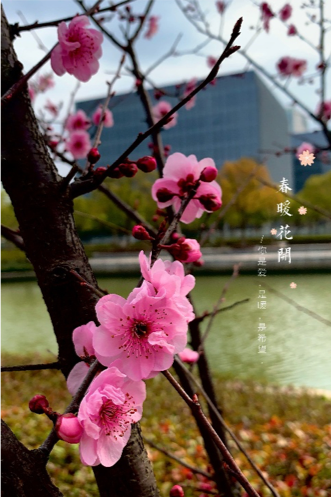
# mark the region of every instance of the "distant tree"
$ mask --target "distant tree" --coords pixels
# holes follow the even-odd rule
[[[297,195],[300,199],[309,201],[310,203],[327,211],[330,211],[331,202],[330,198],[331,186],[331,171],[324,174],[319,174],[310,176],[305,183],[303,188]],[[295,207],[293,221],[297,224],[313,224],[317,222],[325,222],[326,218],[311,208],[307,208],[307,213],[301,216]],[[296,202],[293,206],[300,207]]]
[[[248,158],[243,158],[234,162],[226,162],[218,175],[218,179],[222,187],[223,193],[223,206],[226,207],[229,202],[237,195],[236,201],[228,208],[223,220],[232,227],[244,229],[248,226],[258,227],[267,221],[271,220],[277,216],[277,204],[284,201],[284,197],[282,193],[276,191],[262,184],[259,179],[272,182],[267,166],[257,163],[253,160]]]

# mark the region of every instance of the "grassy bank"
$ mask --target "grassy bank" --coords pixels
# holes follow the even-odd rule
[[[237,381],[218,377],[216,383],[219,401],[224,407],[224,417],[254,461],[269,478],[282,497],[315,496],[328,497],[331,491],[331,460],[330,456],[331,440],[331,400],[320,396],[314,396],[288,388],[264,385],[249,381]],[[192,465],[206,471],[210,471],[200,436],[187,408],[161,374],[154,379],[147,382],[147,395],[142,423],[143,432],[147,438]],[[38,447],[49,433],[52,424],[46,417],[33,414],[28,410],[28,400],[37,393],[46,395],[53,409],[62,412],[71,399],[66,389],[64,379],[59,371],[47,371],[2,373],[2,417],[22,442],[30,449]],[[48,468],[55,483],[67,497],[93,497],[98,495],[91,469],[80,465],[78,446],[59,442],[52,452]],[[163,497],[167,496],[172,485],[178,483],[184,485],[186,497],[208,497],[201,491],[201,484],[208,482],[146,444]],[[235,445],[230,441],[229,445],[236,460],[254,487],[265,497],[271,493],[262,487],[257,476]],[[42,358],[30,358],[7,356],[3,358],[3,365],[25,364],[29,362],[54,361],[54,357]]]

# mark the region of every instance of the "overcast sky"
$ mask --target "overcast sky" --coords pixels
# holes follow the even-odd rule
[[[187,21],[174,0],[156,0],[151,14],[160,16],[158,33],[150,40],[141,37],[137,44],[139,61],[144,71],[169,49],[178,35],[183,34],[177,50],[190,51],[206,39]],[[318,62],[317,53],[296,36],[290,38],[286,34],[286,27],[275,18],[271,22],[269,35],[262,30],[247,52],[272,74],[276,74],[276,63],[281,56],[289,55],[293,57],[307,59],[308,63],[307,75],[315,73]],[[152,81],[158,86],[186,81],[193,77],[202,78],[209,74],[205,58],[210,55],[218,57],[222,50],[222,45],[217,41],[213,41],[201,50],[200,56],[190,55],[169,58],[151,74]],[[80,7],[72,0],[4,0],[3,5],[10,23],[24,23],[18,12],[24,13],[27,23],[48,21],[81,13]],[[112,78],[111,74],[117,69],[121,54],[107,38],[103,44],[103,53],[100,70],[89,82],[81,84],[77,97],[80,100],[104,96],[106,91],[105,80]],[[248,0],[233,0],[226,10],[223,25],[223,37],[228,39],[236,20],[242,16],[244,20],[242,31],[237,43],[245,47],[254,32],[251,27],[257,25],[259,18],[259,10],[255,2]],[[15,48],[26,72],[44,55],[31,32],[24,32],[15,42]],[[77,81],[74,77],[67,74],[61,77],[54,75],[56,84],[54,88],[38,98],[40,106],[48,98],[55,103],[66,102],[69,94],[76,85]],[[289,22],[293,22],[301,33],[317,46],[319,28],[307,20],[307,11],[301,9],[302,0],[290,1],[294,9],[292,17]],[[319,100],[316,84],[298,85],[296,81],[290,81],[288,88],[314,112]],[[242,71],[248,68],[246,60],[237,53],[232,56],[223,63],[219,75]],[[220,27],[220,16],[215,9],[215,0],[201,0],[212,30],[216,35]],[[48,50],[57,42],[57,29],[53,27],[35,30]],[[124,74],[115,87],[116,92],[120,93],[132,90],[133,80]],[[267,85],[272,88],[277,98],[287,107],[292,102],[268,81]],[[142,13],[147,0],[136,0],[132,2],[132,10],[138,14]],[[284,5],[286,0],[271,0],[270,4],[276,13]],[[121,36],[118,26],[118,21],[115,19],[106,26],[115,34]],[[331,1],[327,0],[325,9],[326,17],[331,19]],[[331,80],[329,74],[326,98],[331,99]],[[48,62],[38,74],[42,74],[52,71]],[[328,31],[329,40],[324,45],[330,49],[331,45],[331,31]],[[102,7],[110,4],[105,0]]]

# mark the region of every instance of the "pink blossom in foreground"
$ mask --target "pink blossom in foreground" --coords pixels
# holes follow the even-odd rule
[[[83,110],[79,110],[75,113],[77,114],[69,115],[68,117],[65,126],[66,129],[71,133],[74,131],[81,130],[85,131],[86,130],[90,127],[90,121],[87,116],[85,112]]]
[[[135,289],[129,296],[127,300],[115,294],[111,294],[101,298],[96,305],[96,313],[101,326],[96,329],[93,342],[97,358],[103,365],[107,366],[113,361],[119,358],[122,362],[121,371],[134,381],[154,376],[158,372],[169,368],[173,363],[174,355],[184,349],[187,341],[187,322],[183,315],[176,309],[171,299],[156,296],[156,292],[151,285],[147,283],[140,288]]]
[[[297,59],[287,56],[280,59],[277,64],[277,68],[282,76],[290,76],[301,77],[304,72],[305,72],[307,68],[307,64],[306,60],[301,59]]]
[[[90,139],[89,134],[85,131],[77,130],[79,131],[75,131],[71,134],[66,142],[66,149],[73,155],[74,159],[81,159],[86,157],[91,147]]]
[[[186,297],[189,292],[195,287],[195,278],[191,275],[185,275],[184,265],[178,261],[171,262],[158,259],[151,268],[151,260],[146,257],[142,250],[139,255],[140,269],[145,281],[142,286],[145,287],[145,282],[151,284],[156,291],[158,297],[166,297],[171,300],[177,311],[181,313],[187,322],[191,321],[195,318],[192,305]]]
[[[313,153],[314,151],[315,150],[313,145],[307,142],[303,142],[296,150],[296,157],[299,158],[299,154],[300,155],[305,151],[309,151],[309,153]]]
[[[116,367],[112,367],[100,373],[98,377],[94,379],[81,403],[77,417],[83,428],[83,434],[80,441],[80,455],[83,465],[94,466],[101,464],[106,467],[111,467],[119,460],[131,434],[131,424],[140,421],[142,414],[142,405],[146,397],[146,389],[144,381],[132,381]]]
[[[215,162],[210,158],[206,158],[198,162],[195,155],[191,155],[187,157],[180,153],[174,153],[168,157],[163,172],[163,178],[156,180],[152,188],[152,197],[156,201],[159,208],[163,209],[173,204],[176,213],[179,209],[181,204],[181,199],[186,198],[199,179],[202,171],[209,166],[215,168]],[[186,208],[180,220],[185,223],[190,223],[195,219],[201,217],[204,211],[210,212],[221,206],[221,196],[222,192],[220,187],[216,180],[208,183],[201,182],[197,189],[196,194]],[[163,196],[159,197],[157,192],[166,190],[170,193],[165,201]],[[211,195],[214,198],[212,203],[207,200]],[[216,207],[209,208],[212,204]],[[201,197],[201,202],[198,198]]]
[[[194,363],[198,361],[199,357],[199,353],[188,348],[185,348],[183,351],[178,354],[181,361],[188,363]]]
[[[297,30],[295,26],[296,25],[290,24],[292,25],[289,25],[287,33],[288,36],[292,36],[297,34]]]
[[[37,82],[37,87],[39,92],[44,92],[53,87],[54,87],[55,83],[53,79],[53,75],[51,74],[47,74],[43,75],[40,75]]]
[[[318,117],[321,113],[321,119],[326,122],[327,121],[331,118],[331,100],[327,101],[324,101],[323,105],[319,104],[316,110],[316,114]],[[322,109],[322,113],[321,111]]]
[[[187,97],[195,88],[196,86],[196,78],[193,78],[187,83],[185,89],[184,88],[183,98]],[[188,111],[189,110],[195,106],[196,96],[195,94],[185,105],[185,107]]]
[[[104,123],[104,127],[112,127],[114,124],[113,116],[112,112],[108,109],[107,108],[105,112]],[[92,119],[93,123],[97,126],[99,124],[102,112],[102,107],[98,107],[98,108],[94,113],[92,117]]]
[[[286,21],[290,18],[292,14],[292,10],[293,10],[291,5],[289,4],[285,4],[281,10],[280,9],[279,16],[282,21]]]
[[[269,32],[270,23],[270,19],[274,17],[274,14],[271,9],[267,2],[263,2],[260,6],[261,14],[261,18],[263,22],[263,26],[266,32]]]
[[[185,238],[187,239],[181,239],[176,243],[169,246],[168,250],[171,255],[177,260],[183,263],[188,263],[195,262],[201,258],[202,254],[200,248],[200,244],[195,239],[191,239]]]
[[[72,444],[75,444],[80,442],[83,433],[83,429],[81,424],[77,418],[74,414],[63,414],[65,415],[60,415],[57,419],[55,426],[55,430],[57,434],[60,439]]]
[[[169,102],[162,100],[152,108],[152,111],[153,119],[155,123],[157,122],[169,112],[172,108],[171,104]],[[177,117],[178,115],[176,111],[170,118],[169,122],[163,125],[164,130],[165,129],[169,129],[177,124]]]
[[[147,31],[144,36],[145,38],[150,39],[156,34],[159,28],[158,24],[159,18],[158,16],[150,16],[148,20],[148,24]]]
[[[207,59],[207,65],[209,68],[213,68],[217,62],[218,59],[212,56],[208,56]]]
[[[87,82],[99,69],[99,64],[98,60],[102,54],[101,44],[103,40],[102,33],[94,29],[88,29],[89,21],[88,16],[76,16],[67,27],[66,22],[61,22],[58,27],[58,36],[59,44],[53,49],[51,56],[51,64],[52,68],[57,75],[61,76],[67,72],[83,82]]]
[[[95,353],[93,345],[93,336],[97,327],[93,321],[76,328],[73,332],[73,340],[76,354],[83,360],[75,365],[69,374],[67,380],[67,385],[69,392],[73,395],[75,394],[87,373],[91,363],[95,358]]]

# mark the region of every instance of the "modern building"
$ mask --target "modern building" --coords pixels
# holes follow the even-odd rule
[[[292,158],[287,153],[279,157],[271,152],[291,146],[286,112],[255,72],[249,71],[244,73],[218,77],[214,85],[210,84],[197,95],[195,106],[189,110],[184,107],[179,110],[177,125],[167,130],[162,130],[163,143],[171,145],[171,152],[181,152],[186,155],[195,154],[199,160],[206,157],[212,157],[220,169],[225,161],[234,161],[246,156],[267,164],[272,178],[277,183],[285,176],[289,181],[289,185],[293,183],[292,168]],[[114,126],[103,131],[100,152],[108,163],[112,163],[132,142],[140,132],[146,129],[142,104],[136,92],[115,96],[109,104],[114,116]],[[91,115],[104,98],[77,102],[76,107]],[[150,154],[148,139],[129,156],[133,159]],[[174,104],[179,100],[172,95],[178,94],[178,86],[163,87],[167,95],[162,99]],[[149,93],[154,106],[157,102],[151,89]]]
[[[295,154],[293,154],[294,193],[296,193],[302,189],[306,180],[312,175],[323,174],[330,171],[330,163],[323,163],[321,160],[321,154],[317,155],[312,166],[307,166],[305,167],[301,165]],[[297,134],[291,136],[291,145],[292,149],[298,148],[303,142],[312,144],[316,150],[325,149],[328,145],[327,139],[322,131],[317,131],[313,132],[309,132]]]

